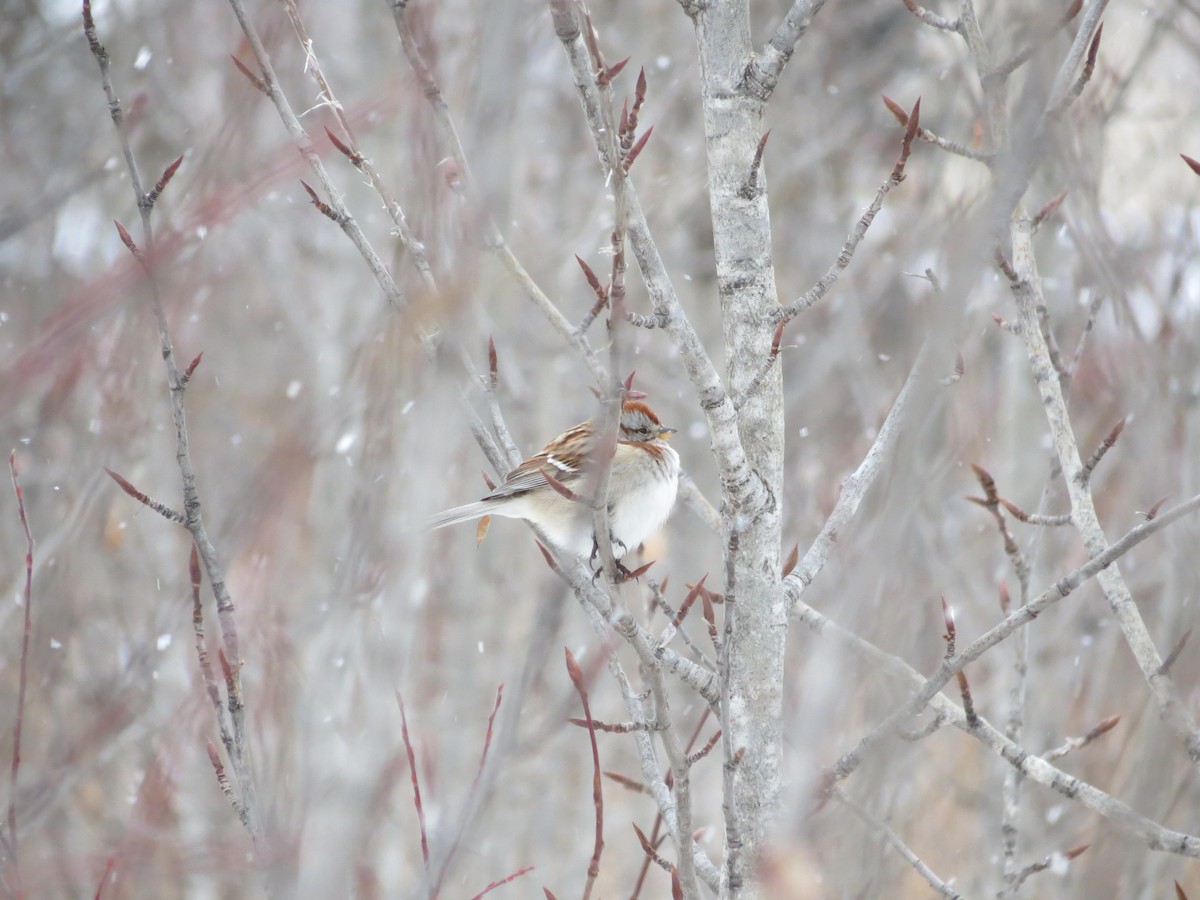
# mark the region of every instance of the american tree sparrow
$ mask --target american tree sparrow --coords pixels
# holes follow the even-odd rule
[[[551,440],[538,454],[526,460],[506,476],[504,482],[480,501],[441,512],[428,520],[429,528],[440,528],[489,515],[524,519],[538,526],[555,545],[584,558],[593,552],[594,542],[591,507],[586,497],[594,471],[587,462],[595,442],[595,422],[587,421],[572,428]],[[666,521],[676,498],[680,465],[678,454],[665,440],[674,430],[663,426],[654,412],[640,400],[628,400],[623,404],[618,440],[612,462],[608,493],[610,532],[617,556],[637,547]]]

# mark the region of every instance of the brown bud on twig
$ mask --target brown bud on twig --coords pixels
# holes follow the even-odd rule
[[[994,255],[995,262],[1002,272],[1008,279],[1013,286],[1020,285],[1022,280],[1012,265],[1004,255],[1001,250],[997,248]]]
[[[956,628],[953,613],[944,596],[941,597],[941,603],[946,631],[944,637],[947,643],[947,656],[950,657],[954,655],[954,648],[956,637]]]
[[[105,468],[105,472],[111,477],[126,494],[168,519],[181,524],[185,523],[184,516],[163,504],[155,500],[139,490],[123,477],[110,469]]]
[[[301,183],[308,195],[312,203],[320,212],[333,221],[340,224],[340,220],[338,215],[328,204],[321,200],[319,196],[313,188],[301,179]]]
[[[568,500],[574,502],[579,502],[583,499],[577,494],[552,475],[545,467],[539,470],[547,482],[555,491]]]
[[[628,172],[644,148],[654,129],[654,126],[650,126],[643,134],[628,152],[623,161],[624,172]]]
[[[674,618],[673,623],[677,629],[686,617],[695,601],[699,596],[703,588],[704,583],[707,578],[707,572],[696,585],[694,585],[686,596],[684,601],[681,605],[678,612]]]
[[[197,548],[193,543],[189,558],[189,574],[191,586],[194,594],[198,593],[201,585],[201,572]]]
[[[146,205],[152,207],[171,180],[180,166],[184,157],[181,155],[171,162],[167,167],[150,192],[145,199]]]
[[[189,379],[195,371],[202,360],[203,354],[202,350],[190,363],[187,367],[184,374]]]
[[[607,299],[606,292],[603,288],[598,278],[587,262],[577,255],[575,255],[577,262],[581,268],[588,283],[599,299]]]
[[[1084,464],[1080,474],[1081,478],[1085,484],[1090,478],[1093,472],[1107,453],[1116,443],[1123,431],[1128,420],[1124,418],[1115,425],[1097,449]]]
[[[749,176],[746,183],[739,192],[740,196],[750,200],[757,192],[764,151],[771,132],[767,130],[759,139],[751,164]]]
[[[631,823],[634,829],[643,850],[650,859],[666,871],[671,871],[671,865],[657,853],[654,847],[641,830],[635,823]]]
[[[987,498],[986,505],[996,505],[999,501],[995,481],[987,470],[977,464],[972,463],[971,467],[974,473],[985,493]]]
[[[782,577],[785,578],[794,570],[799,560],[799,546],[796,542],[784,562],[782,569]]]
[[[656,560],[652,560],[632,571],[626,573],[621,579],[622,583],[636,580],[643,575],[655,564]]]
[[[598,83],[602,86],[608,85],[623,69],[628,63],[631,57],[626,57],[603,70],[599,75],[597,79]]]
[[[999,604],[1003,615],[1008,616],[1011,605],[1011,599],[1008,587],[1005,580],[1001,578],[998,587]]]
[[[1155,502],[1147,511],[1140,513],[1147,522],[1151,521],[1156,518],[1163,505],[1169,497],[1169,495],[1165,495]]]
[[[363,161],[362,155],[357,151],[352,149],[340,139],[337,136],[327,125],[325,131],[330,141],[356,168],[360,167]]]
[[[908,114],[906,110],[886,95],[881,95],[881,98],[886,107],[894,116],[902,127],[908,125]]]
[[[650,790],[642,783],[616,772],[607,770],[602,774],[621,786],[635,793],[650,794]]]
[[[264,79],[254,73],[235,56],[230,57],[237,68],[263,95],[269,95],[270,91]]]
[[[201,361],[203,356],[202,350],[189,364],[179,379],[178,387],[182,390],[186,387]]]
[[[140,258],[140,250],[125,227],[118,220],[114,219],[114,223],[118,231],[120,238],[129,251],[136,257]]]
[[[907,150],[911,149],[911,145],[918,133],[919,127],[921,98],[919,97],[915,103],[913,108],[910,114],[904,138],[903,145]],[[902,155],[907,158],[907,151]]]
[[[1161,675],[1166,674],[1182,652],[1188,641],[1192,632],[1192,628],[1188,628],[1157,669],[1157,674]]]
[[[1064,190],[1045,204],[1035,215],[1032,220],[1032,226],[1035,230],[1039,227],[1051,216],[1057,211],[1067,196],[1068,192]]]
[[[1200,162],[1184,154],[1180,154],[1181,157],[1196,175],[1200,175]]]
[[[722,735],[722,730],[718,728],[715,732],[701,749],[689,755],[686,759],[687,764],[691,766],[702,759],[710,753]]]
[[[1118,725],[1121,719],[1121,715],[1114,715],[1103,720],[1090,730],[1085,737],[1085,741],[1090,742],[1110,731]]]
[[[486,471],[481,471],[481,474],[484,481],[489,490],[495,490],[495,484],[493,480]]]
[[[498,384],[498,358],[494,338],[489,335],[488,350],[489,376],[488,377],[488,389],[494,391]]]

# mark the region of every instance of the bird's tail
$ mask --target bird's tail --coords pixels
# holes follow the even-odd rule
[[[426,520],[426,527],[431,530],[445,527],[476,519],[493,512],[497,501],[484,500],[450,509],[431,516]]]

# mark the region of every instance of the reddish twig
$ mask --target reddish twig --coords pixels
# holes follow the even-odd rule
[[[535,869],[535,866],[527,866],[517,871],[503,879],[489,883],[484,889],[473,897],[472,900],[477,900],[496,888],[509,883]]]
[[[1099,446],[1083,465],[1079,476],[1085,484],[1090,478],[1093,472],[1107,453],[1115,444],[1121,435],[1128,420],[1123,418],[1111,430]]]
[[[1054,863],[1057,856],[1068,862],[1076,858],[1086,851],[1090,845],[1084,844],[1060,853],[1055,853],[1038,862],[1025,867],[1017,876],[1015,884],[1019,886],[1029,877],[1050,868]]]
[[[956,627],[952,609],[943,596],[941,602],[946,630],[944,637],[946,644],[945,660],[950,661],[955,657],[956,635]],[[959,686],[968,725],[973,728],[977,724],[978,719],[973,707],[973,702],[968,682],[964,670],[960,669],[956,673],[956,679]]]
[[[301,183],[309,197],[312,204],[325,216],[335,223],[342,224],[342,217],[328,204],[322,200],[314,189],[305,181],[301,179]]]
[[[1104,719],[1081,737],[1075,738],[1069,738],[1060,746],[1042,754],[1042,758],[1048,762],[1052,762],[1065,756],[1069,753],[1082,748],[1086,746],[1113,729],[1118,725],[1121,719],[1120,714]]]
[[[414,749],[410,739],[402,694],[397,688],[396,697],[401,715],[402,733],[402,740],[407,754],[414,797],[414,805],[418,821],[423,861],[427,878],[429,873],[430,854],[424,812],[421,798],[418,773]]]
[[[1184,633],[1172,649],[1159,667],[1156,674],[1161,675],[1166,674],[1182,652],[1189,640],[1192,632],[1192,628],[1188,628]]]
[[[1002,502],[992,476],[982,467],[973,463],[971,467],[985,493],[985,498],[967,497],[968,501],[981,506],[989,511],[995,520],[1003,542],[1004,549],[1017,575],[1022,587],[1022,597],[1027,591],[1030,568],[1009,529],[1000,508]]]
[[[653,862],[668,872],[671,872],[674,868],[670,862],[657,853],[656,846],[645,835],[636,823],[631,823],[641,846],[647,858],[647,862]]]
[[[476,800],[481,778],[483,774],[494,735],[494,727],[495,719],[501,705],[504,685],[499,684],[493,708],[489,716],[479,765],[467,801],[465,809],[471,809]],[[459,824],[447,851],[442,858],[436,878],[430,891],[430,896],[436,898],[440,892],[451,863],[458,851],[469,817],[465,815],[459,817]],[[500,882],[489,886],[489,891],[492,887],[506,882]]]
[[[687,763],[690,767],[702,759],[710,753],[722,735],[721,728],[717,730],[700,750],[690,754],[686,758]]]
[[[229,803],[236,809],[240,809],[240,804],[234,792],[228,776],[220,759],[218,751],[211,741],[206,741],[206,749],[219,786]]]
[[[593,800],[595,808],[595,834],[594,849],[589,865],[583,896],[584,900],[588,900],[599,872],[600,859],[604,844],[603,837],[603,803],[601,773],[598,745],[583,673],[571,651],[564,647],[566,665],[569,676],[581,701],[587,723],[593,758]]]
[[[916,135],[920,140],[932,144],[949,153],[989,165],[994,159],[994,154],[972,148],[964,144],[946,139],[923,127],[919,127]],[[885,95],[881,95],[882,102],[903,128],[909,124],[909,113],[893,100]]]
[[[1068,192],[1064,190],[1049,201],[1037,211],[1031,221],[1031,226],[1035,231],[1051,217],[1055,214],[1061,205],[1066,199]]]
[[[177,171],[183,161],[183,154],[170,163],[166,168],[154,187],[147,194],[144,201],[151,208],[161,195]]]
[[[270,92],[269,88],[264,79],[254,73],[235,56],[231,55],[231,59],[236,67],[254,86],[259,91],[263,94],[269,96]]]
[[[19,519],[26,539],[25,572],[23,599],[24,614],[22,642],[19,663],[17,708],[13,731],[13,746],[10,771],[10,792],[7,815],[7,841],[12,865],[15,894],[19,898],[23,893],[19,864],[16,804],[17,787],[21,758],[21,746],[28,677],[28,660],[32,623],[31,615],[32,597],[33,554],[34,544],[24,501],[24,492],[20,483],[14,450],[10,452],[9,461],[10,474],[17,503]]]
[[[106,467],[105,472],[118,484],[125,493],[164,517],[179,524],[187,524],[184,516],[162,503],[155,500],[139,490],[123,477]]]
[[[110,855],[107,859],[105,868],[98,882],[93,900],[101,900],[104,888],[106,883],[111,876],[115,867],[116,859],[116,855]]]
[[[616,772],[606,770],[603,774],[607,777],[628,790],[641,794],[652,795],[650,789],[640,782]]]

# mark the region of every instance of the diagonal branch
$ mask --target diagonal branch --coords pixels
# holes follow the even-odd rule
[[[761,51],[754,56],[746,68],[744,79],[750,93],[766,101],[773,94],[784,69],[793,55],[797,44],[803,38],[815,17],[825,4],[826,0],[795,0]]]
[[[874,442],[857,469],[843,481],[839,497],[824,526],[798,566],[784,579],[783,584],[789,615],[793,612],[800,598],[826,564],[830,551],[853,516],[895,446],[916,384],[927,366],[928,351],[923,347],[899,394],[893,404]]]
[[[1162,528],[1200,509],[1200,494],[1150,521],[1131,529],[1126,535],[1083,565],[1069,572],[1027,604],[1018,609],[969,645],[964,651],[943,661],[936,672],[928,678],[912,698],[889,715],[838,760],[830,776],[836,781],[842,780],[854,772],[865,759],[866,752],[896,730],[908,719],[920,713],[955,675],[1018,629],[1028,624],[1045,610],[1071,594],[1083,583],[1101,574],[1129,551]]]

